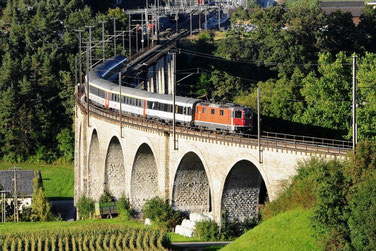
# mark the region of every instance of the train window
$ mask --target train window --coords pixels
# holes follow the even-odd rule
[[[192,108],[190,107],[188,107],[187,115],[192,115]]]
[[[183,114],[183,107],[181,106],[177,106],[177,113],[179,114]]]
[[[220,116],[223,116],[224,114],[224,110],[220,110]]]
[[[234,117],[237,118],[242,118],[242,111],[235,111],[234,113]]]
[[[215,109],[211,109],[211,114],[214,115],[215,113]]]
[[[251,119],[252,117],[252,111],[248,109],[246,110],[245,111],[245,118],[247,119]]]
[[[173,110],[173,105],[170,105],[169,103],[168,108],[168,112],[170,112],[170,114]]]
[[[206,113],[206,108],[203,108],[202,111],[202,113]]]

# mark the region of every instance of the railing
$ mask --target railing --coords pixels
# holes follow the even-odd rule
[[[346,155],[352,148],[352,143],[348,141],[296,135],[268,132],[263,132],[260,140],[262,149],[269,148],[284,149],[288,150],[308,152],[337,155]],[[227,132],[220,131],[206,130],[203,128],[178,125],[176,127],[176,132],[177,136],[185,136],[208,140],[217,141],[228,143],[258,146],[257,135],[249,134],[231,134]],[[147,130],[151,130],[160,133],[172,134],[172,125],[161,122],[157,120],[152,120],[134,116],[130,114],[123,114],[122,119],[122,126],[135,126]],[[115,123],[120,123],[119,114],[118,112],[113,112],[109,110],[90,105],[90,110],[91,114],[95,114],[113,121]],[[79,98],[77,98],[77,103],[85,113],[86,110],[86,104],[82,104]]]

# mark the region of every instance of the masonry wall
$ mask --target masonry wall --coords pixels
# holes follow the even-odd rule
[[[76,128],[83,127],[80,140],[76,129],[76,149],[81,149],[74,155],[79,159],[75,161],[75,202],[83,193],[97,199],[103,190],[104,185],[108,185],[118,197],[123,192],[132,201],[133,205],[139,208],[149,198],[156,195],[169,201],[175,206],[182,210],[199,211],[212,211],[215,218],[218,223],[224,208],[231,212],[232,216],[239,219],[254,215],[257,211],[258,197],[261,180],[264,180],[270,201],[276,199],[283,183],[296,173],[297,161],[308,159],[313,155],[303,152],[289,151],[277,149],[263,149],[259,160],[259,152],[256,146],[245,145],[234,143],[224,143],[218,140],[207,140],[196,137],[177,136],[177,150],[174,150],[172,133],[164,132],[158,132],[153,130],[131,125],[124,125],[121,134],[119,123],[92,114],[90,118],[90,127],[87,127],[86,115],[78,108],[76,123]],[[92,139],[94,131],[98,134],[98,145]],[[115,136],[119,143],[111,146],[111,141]],[[146,145],[150,147],[149,151],[139,150]],[[318,157],[335,158],[332,156],[314,156]],[[107,172],[107,183],[104,179]]]

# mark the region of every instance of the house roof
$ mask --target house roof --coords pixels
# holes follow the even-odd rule
[[[17,170],[16,172],[17,184],[17,189],[19,193],[20,196],[31,197],[33,192],[33,179],[35,176],[34,170]],[[14,171],[12,170],[1,170],[0,173],[0,183],[3,187],[4,190],[9,191],[13,194],[14,190]]]
[[[320,1],[319,6],[320,4],[321,9],[327,14],[334,12],[339,10],[345,12],[349,12],[351,13],[353,17],[359,17],[362,13],[363,15],[364,7],[364,2],[362,1],[330,1],[326,2]]]

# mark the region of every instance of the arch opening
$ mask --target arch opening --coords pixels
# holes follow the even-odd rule
[[[135,157],[134,162],[132,169],[131,184],[131,203],[136,211],[140,211],[145,202],[149,200],[158,195],[158,172],[155,157],[149,145],[145,143],[139,147]]]
[[[100,165],[100,157],[99,144],[98,135],[96,130],[94,130],[92,134],[90,146],[89,150],[88,169],[88,196],[94,199],[98,199],[100,195],[102,190],[103,190],[102,185],[101,177],[102,177],[103,170]]]
[[[226,179],[222,196],[222,209],[221,211],[226,213],[227,219],[229,221],[236,221],[243,222],[247,219],[253,218],[258,216],[259,206],[260,203],[265,203],[267,196],[267,192],[264,180],[261,175],[256,166],[246,159],[238,162],[233,166]]]
[[[181,160],[176,173],[173,187],[172,206],[176,209],[181,211],[185,211],[189,213],[196,212],[211,212],[211,203],[210,188],[208,178],[203,164],[201,160],[198,155],[192,152],[188,152]]]
[[[117,137],[113,137],[110,142],[107,152],[105,166],[105,188],[107,189],[117,198],[121,197],[125,192],[125,178],[124,161],[122,149],[120,142]]]

